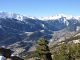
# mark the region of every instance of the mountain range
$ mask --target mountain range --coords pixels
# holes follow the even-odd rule
[[[45,20],[54,20],[62,18],[64,18],[68,20],[71,19],[75,19],[80,20],[80,16],[76,16],[68,15],[60,14],[52,16],[46,17],[42,17],[38,18],[34,16],[25,15],[15,14],[17,13],[12,13],[4,12],[0,11],[0,17],[3,18],[12,18],[16,19],[21,20],[28,18],[34,19]]]
[[[19,47],[26,46],[27,43],[29,46],[28,45],[26,49],[28,50],[29,48],[30,47],[37,43],[39,39],[44,38],[48,39],[51,43],[49,44],[51,45],[55,43],[56,42],[60,42],[58,41],[64,40],[71,37],[72,36],[73,36],[78,33],[79,33],[80,27],[80,16],[75,16],[60,14],[48,17],[46,17],[38,18],[33,16],[23,15],[12,13],[4,12],[0,11],[0,46],[4,46],[3,45],[7,47],[8,45],[8,47],[13,44],[17,42],[21,42],[18,44],[22,46],[17,46]],[[26,43],[25,45],[23,44]],[[35,43],[32,43],[33,42]]]

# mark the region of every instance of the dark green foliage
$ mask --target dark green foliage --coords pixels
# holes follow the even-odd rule
[[[49,42],[45,39],[41,39],[43,40],[38,40],[41,42],[38,42],[38,46],[39,45],[36,50],[35,52],[35,56],[36,56],[45,60],[52,60],[51,57],[51,53],[49,51],[49,47],[47,45]]]
[[[68,48],[64,43],[61,47],[61,51],[57,52],[54,52],[53,55],[53,59],[56,60],[80,60],[80,43],[76,43],[78,44],[74,44],[73,47],[69,47],[69,50]]]
[[[80,58],[80,43],[76,43],[78,44],[74,44],[72,48],[71,46],[69,49],[69,54],[68,52],[69,56],[69,57],[71,60],[76,59],[74,60],[79,60]]]
[[[63,44],[61,47],[61,51],[59,52],[54,52],[54,53],[53,56],[54,54],[53,59],[56,60],[68,60],[69,58],[67,53],[67,49],[66,45]]]

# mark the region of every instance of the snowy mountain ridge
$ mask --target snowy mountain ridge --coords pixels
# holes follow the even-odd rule
[[[80,16],[75,16],[69,15],[60,14],[56,15],[47,17],[39,18],[39,20],[54,20],[62,18],[64,18],[68,20],[71,19],[75,19],[80,20]]]
[[[68,15],[60,14],[52,16],[46,17],[42,17],[38,18],[33,16],[26,15],[22,15],[14,13],[12,13],[4,12],[0,11],[0,18],[12,18],[17,19],[21,21],[24,19],[28,18],[35,19],[44,20],[42,21],[50,20],[54,20],[58,19],[59,20],[61,18],[65,18],[63,19],[67,20],[73,19],[80,20],[80,16],[76,16]]]
[[[29,18],[33,19],[37,19],[37,18],[33,16],[23,15],[12,13],[4,12],[0,11],[0,18],[12,18],[22,21],[24,19]]]
[[[80,16],[75,16],[60,14],[48,17],[39,18],[33,17],[35,16],[23,15],[13,13],[9,13],[0,11],[0,46],[2,43],[2,47],[4,44],[5,46],[21,41],[29,41],[33,42],[29,44],[33,44],[32,43],[34,44],[35,42],[33,41],[37,41],[42,38],[45,38],[52,41],[51,42],[50,44],[54,44],[55,42],[53,41],[61,41],[68,38],[72,36],[75,36],[73,35],[77,33],[74,33],[75,30],[75,32],[80,30]],[[69,32],[74,31],[71,33]]]

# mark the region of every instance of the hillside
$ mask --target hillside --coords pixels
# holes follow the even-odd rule
[[[44,38],[48,39],[49,43],[50,41],[49,46],[52,46],[62,41],[66,41],[65,40],[74,36],[80,32],[79,29],[80,31],[80,20],[78,16],[73,16],[65,15],[61,14],[48,17],[44,18],[46,17],[42,18],[37,18],[33,16],[26,16],[14,13],[0,12],[0,47],[3,47],[8,48],[14,51],[15,53],[17,50],[19,54],[18,55],[23,52],[30,51],[28,50],[32,51],[31,49],[35,50],[36,49],[32,47],[36,47],[39,39]]]
[[[56,60],[60,59],[62,58],[58,56],[60,55],[55,55],[59,53],[60,54],[62,54],[61,51],[65,50],[63,51],[65,51],[65,53],[67,56],[68,58],[68,53],[72,53],[71,54],[73,53],[68,50],[70,49],[74,49],[75,47],[75,51],[76,51],[80,49],[79,45],[80,47],[80,35],[73,37],[66,40],[58,43],[58,44],[52,46],[54,47],[50,47],[50,51],[52,54],[52,58]],[[31,59],[32,56],[34,60],[35,59],[34,55],[34,51],[32,52],[26,52],[21,55],[21,57],[25,59],[26,60],[27,59]],[[66,60],[73,59],[69,57],[68,59],[65,58],[65,54],[63,57],[64,57],[64,60]],[[74,57],[76,59],[80,59],[78,57],[76,54],[77,57],[75,57],[72,55],[71,57]],[[75,56],[76,52],[74,52],[74,54]],[[79,51],[77,52],[79,53],[80,53]],[[25,56],[26,55],[28,56]],[[61,56],[62,56],[63,55],[61,55]],[[80,55],[79,54],[79,56],[80,56]],[[26,57],[23,57],[24,56]],[[58,57],[60,58],[57,58]],[[63,50],[62,50],[62,49],[63,49]],[[63,52],[63,53],[64,53],[64,52]]]
[[[61,60],[61,59],[68,60],[74,59],[75,60],[77,59],[78,60],[80,59],[79,57],[80,55],[77,53],[80,53],[79,48],[80,50],[80,35],[78,36],[76,36],[61,42],[57,44],[50,48],[51,51],[53,55],[53,59],[56,60],[60,59]],[[66,59],[65,57],[66,55]],[[60,56],[62,57],[59,57]],[[60,58],[57,58],[58,57]]]

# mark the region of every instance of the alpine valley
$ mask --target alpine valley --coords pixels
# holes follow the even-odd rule
[[[65,40],[69,38],[74,36],[79,35],[80,29],[80,16],[75,16],[60,14],[48,17],[37,18],[37,17],[25,15],[21,15],[13,13],[4,12],[0,11],[0,47],[3,47],[12,49],[13,51],[20,50],[18,53],[19,54],[20,52],[27,51],[34,51],[36,46],[37,46],[37,44],[39,40],[39,39],[44,38],[49,40],[50,42],[49,41],[49,46],[51,46],[55,44]]]

